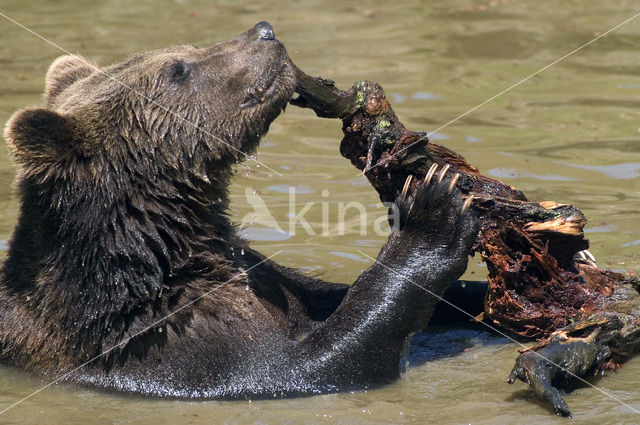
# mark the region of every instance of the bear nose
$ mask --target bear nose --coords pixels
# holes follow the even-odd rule
[[[268,22],[264,21],[262,21],[255,25],[255,28],[260,38],[264,40],[273,40],[275,39],[275,35],[274,31],[272,27]]]

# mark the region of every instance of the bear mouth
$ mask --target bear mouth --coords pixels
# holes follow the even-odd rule
[[[262,83],[247,89],[247,95],[240,105],[240,109],[246,109],[256,105],[264,103],[268,99],[274,96],[281,85],[281,76],[283,73],[285,66],[267,76]]]

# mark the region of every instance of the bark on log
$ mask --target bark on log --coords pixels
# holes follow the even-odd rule
[[[529,201],[522,192],[513,187],[483,175],[460,155],[441,145],[429,143],[427,133],[407,130],[392,109],[380,85],[365,81],[359,82],[347,91],[338,90],[330,80],[310,77],[298,69],[298,97],[290,102],[295,105],[313,109],[319,117],[342,119],[344,135],[340,148],[340,153],[365,174],[384,202],[392,202],[405,189],[410,195],[435,163],[441,169],[446,166],[459,175],[456,185],[465,196],[474,198],[471,206],[478,214],[482,227],[473,252],[480,252],[488,267],[488,289],[484,304],[484,318],[524,337],[538,339],[538,346],[521,352],[507,381],[513,383],[516,377],[529,383],[535,392],[550,403],[557,414],[570,416],[569,409],[556,388],[570,389],[573,383],[606,369],[613,369],[640,350],[640,283],[636,277],[601,269],[583,252],[590,245],[582,230],[587,220],[580,210],[571,205],[563,205],[552,201],[540,202]]]

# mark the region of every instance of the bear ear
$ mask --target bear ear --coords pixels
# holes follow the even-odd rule
[[[57,58],[50,66],[46,74],[45,93],[44,92],[45,101],[50,105],[53,100],[66,88],[75,82],[89,76],[99,68],[83,57],[78,55],[65,55]]]
[[[4,135],[9,144],[12,154],[18,163],[28,166],[46,166],[56,161],[72,149],[72,134],[69,120],[58,113],[44,109],[32,108],[16,112],[7,123]]]

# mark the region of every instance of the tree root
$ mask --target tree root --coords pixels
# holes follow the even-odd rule
[[[598,268],[586,250],[590,244],[582,232],[587,219],[576,207],[551,201],[539,202],[529,201],[522,192],[513,187],[482,175],[460,155],[443,146],[429,142],[427,133],[407,130],[394,113],[381,86],[371,82],[359,82],[347,91],[338,90],[330,80],[310,77],[298,69],[297,98],[291,101],[294,105],[313,109],[319,117],[342,119],[344,136],[340,148],[341,154],[363,172],[384,202],[392,202],[403,191],[411,193],[426,176],[447,167],[452,175],[460,174],[455,183],[477,213],[481,224],[481,230],[471,254],[479,251],[488,267],[488,289],[484,303],[484,318],[521,336],[538,339],[538,345],[521,353],[507,382],[512,383],[518,378],[528,383],[539,396],[550,403],[557,414],[569,416],[571,412],[557,389],[570,389],[574,382],[604,370],[615,368],[640,350],[640,281],[634,276]]]

